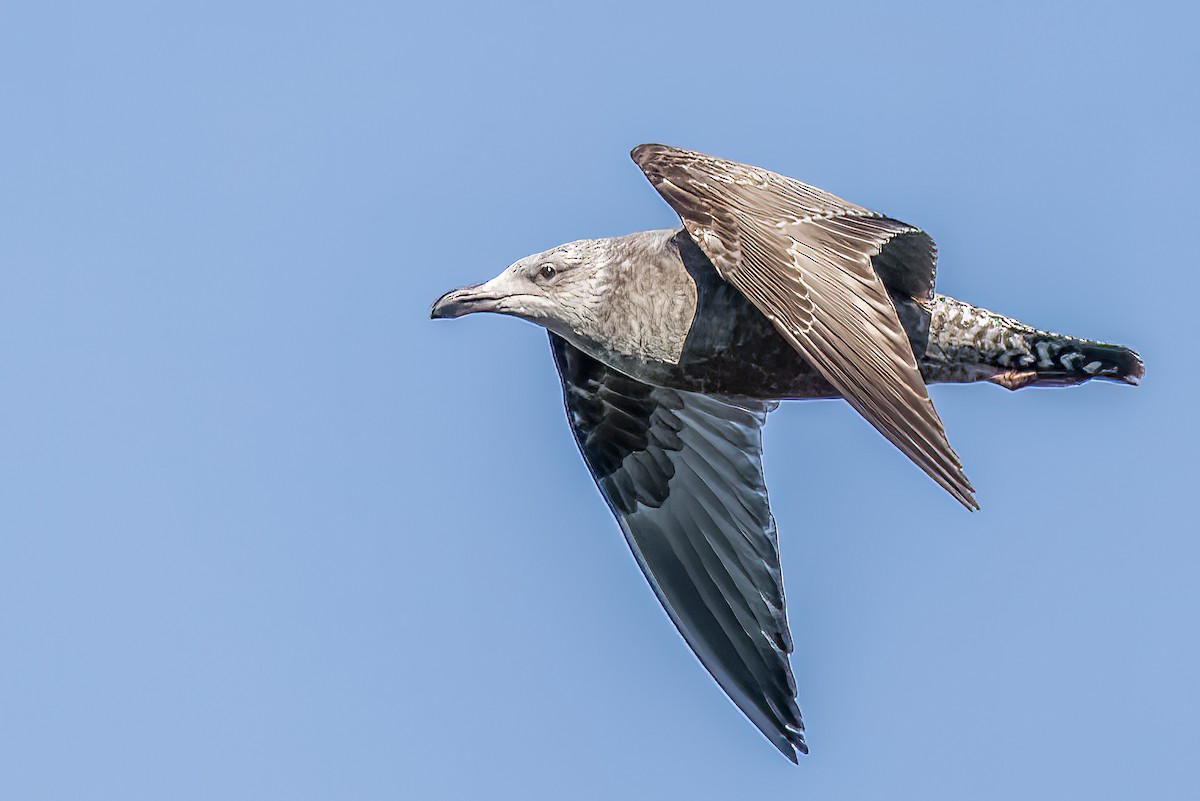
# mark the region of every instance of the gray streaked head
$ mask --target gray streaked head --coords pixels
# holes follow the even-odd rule
[[[638,232],[620,237],[570,242],[518,261],[489,281],[448,292],[436,301],[431,310],[431,318],[454,318],[475,312],[487,311],[513,315],[545,327],[597,358],[612,364],[621,359],[677,363],[698,302],[695,286],[671,240],[676,230]]]
[[[607,247],[608,240],[581,240],[561,245],[517,261],[491,280],[451,291],[443,295],[433,305],[430,317],[435,319],[454,318],[476,312],[496,312],[525,319],[565,335],[590,331],[596,316],[596,308],[603,300],[611,248]]]

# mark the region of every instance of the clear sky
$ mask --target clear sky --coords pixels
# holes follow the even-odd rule
[[[488,4],[203,2],[3,3],[0,15],[0,794],[4,799],[833,799],[1194,798],[1198,780],[1197,381],[1197,12],[1187,3],[954,3]],[[728,702],[676,634],[639,573],[571,441],[543,331],[489,314],[447,324],[426,319],[434,297],[560,242],[676,224],[626,154],[641,141],[661,141],[764,165],[927,228],[940,244],[939,290],[1046,328],[1133,345],[1147,360],[1144,385],[1008,392],[994,386],[934,387],[932,395],[984,509],[969,515],[842,403],[785,404],[766,427],[766,472],[779,525],[798,680],[813,754],[790,766]]]

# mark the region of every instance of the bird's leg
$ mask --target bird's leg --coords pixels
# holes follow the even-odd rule
[[[1032,383],[1037,379],[1038,375],[1035,371],[1007,371],[996,375],[987,380],[1010,390],[1017,390]]]

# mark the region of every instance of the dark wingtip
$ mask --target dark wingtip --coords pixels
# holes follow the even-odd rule
[[[968,511],[972,512],[979,511],[981,507],[975,496],[976,490],[966,477],[964,473],[962,477],[966,488],[952,493],[955,497]]]
[[[775,745],[780,752],[794,764],[798,764],[800,755],[808,755],[809,747],[804,738],[803,730],[798,731],[790,727],[786,727],[783,731],[784,738],[783,742],[776,741]]]

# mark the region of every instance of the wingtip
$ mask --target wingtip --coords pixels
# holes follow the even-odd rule
[[[809,747],[804,738],[803,733],[788,729],[782,742],[777,741],[774,743],[779,751],[791,762],[798,765],[800,755],[808,755],[809,751]]]
[[[796,741],[792,741],[795,747],[795,751],[803,755],[809,755],[809,747],[802,734]],[[796,753],[794,752],[792,761],[798,765],[798,758]]]
[[[959,481],[944,481],[934,475],[935,480],[969,511],[973,512],[979,511],[981,507],[975,496],[975,489],[960,469],[955,477]]]
[[[958,476],[961,480],[962,484],[959,488],[959,499],[970,512],[979,511],[981,507],[975,496],[976,491],[973,485],[963,472],[960,467],[958,471]],[[955,457],[957,460],[957,453]]]

